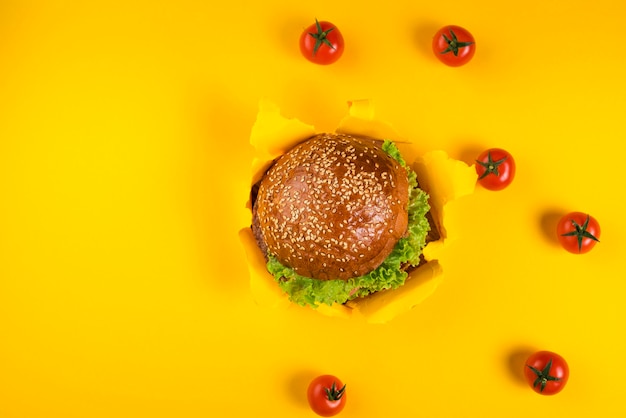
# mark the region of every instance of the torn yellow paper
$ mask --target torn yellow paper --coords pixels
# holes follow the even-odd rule
[[[240,230],[239,237],[246,256],[250,278],[250,286],[253,298],[257,304],[265,307],[272,308],[287,309],[291,304],[287,294],[282,291],[275,281],[273,276],[267,271],[265,257],[259,249],[250,227],[247,227]],[[324,315],[334,317],[349,318],[353,310],[346,306],[339,304],[335,304],[332,306],[321,305],[316,310]]]
[[[431,195],[430,201],[432,214],[441,233],[441,239],[428,244],[424,250],[424,256],[429,262],[414,270],[404,286],[397,289],[380,292],[361,299],[331,306],[320,306],[315,310],[324,315],[333,317],[350,318],[356,313],[370,323],[384,323],[411,309],[432,294],[442,279],[443,269],[436,260],[449,235],[443,220],[445,204],[455,199],[473,192],[476,178],[474,169],[463,162],[451,159],[442,151],[433,151],[419,158],[411,165],[416,172],[422,188]],[[281,115],[277,106],[269,101],[260,101],[258,117],[251,131],[250,143],[255,148],[250,187],[260,180],[263,174],[275,159],[300,142],[316,134],[314,127]],[[293,305],[275,282],[274,278],[266,269],[264,256],[258,248],[248,224],[240,230],[240,237],[248,262],[251,290],[254,300],[261,305],[281,309]],[[400,137],[390,125],[375,118],[373,104],[368,99],[349,102],[349,113],[341,121],[335,132],[402,142],[410,146],[410,142]]]
[[[240,230],[239,237],[245,252],[250,276],[250,284],[253,297],[256,303],[263,306],[274,308],[287,308],[291,303],[286,295],[276,284],[272,275],[266,269],[266,263],[264,255],[259,249],[251,229],[252,228],[248,227]]]
[[[316,134],[314,127],[306,124],[296,119],[289,119],[281,115],[279,108],[272,102],[265,100],[261,100],[259,106],[259,111],[255,122],[252,128],[250,138],[250,143],[254,148],[255,154],[252,166],[252,171],[253,175],[252,180],[253,184],[260,180],[263,174],[274,159],[280,156],[300,142]]]
[[[452,159],[443,151],[431,151],[418,158],[411,166],[420,182],[420,187],[428,193],[432,214],[442,239],[428,244],[423,253],[426,260],[432,260],[437,259],[446,242],[454,238],[448,231],[444,222],[445,216],[445,208],[447,203],[463,196],[469,195],[474,192],[476,181],[476,174],[473,166],[469,166],[461,161]]]
[[[405,142],[395,130],[387,123],[375,119],[374,114],[374,106],[371,100],[357,100],[348,102],[349,108],[349,114],[341,120],[336,132],[358,136],[363,136],[378,139],[387,139],[396,142]]]
[[[433,293],[442,280],[443,270],[437,261],[431,261],[412,271],[404,285],[394,290],[387,290],[378,292],[361,299],[347,302],[347,305],[358,311],[370,323],[384,323],[388,322],[399,315],[409,311],[424,300]]]

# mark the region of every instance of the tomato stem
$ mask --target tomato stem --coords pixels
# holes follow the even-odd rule
[[[476,162],[485,168],[485,172],[479,177],[479,180],[484,178],[490,174],[494,174],[495,176],[499,176],[499,172],[498,167],[506,161],[507,157],[501,159],[494,162],[491,155],[491,151],[489,151],[487,156],[488,160],[487,162],[484,162],[476,160]]]
[[[325,390],[327,397],[329,401],[335,401],[340,400],[343,396],[345,392],[346,387],[345,383],[341,389],[337,390],[335,381],[334,380],[330,388],[325,388]]]
[[[335,49],[334,45],[327,39],[327,35],[336,27],[332,27],[323,32],[321,25],[316,18],[316,27],[317,31],[316,33],[308,32],[309,35],[313,37],[316,41],[314,46],[312,55],[315,56],[322,44],[326,45],[332,49]]]
[[[455,33],[450,28],[450,34],[451,38],[447,38],[446,34],[442,34],[443,37],[448,45],[446,49],[439,54],[444,54],[452,52],[454,56],[458,56],[459,49],[465,47],[469,46],[475,42],[471,42],[473,41],[467,42],[459,42]]]
[[[540,370],[532,366],[528,365],[526,366],[529,368],[535,373],[536,377],[535,381],[533,383],[533,387],[540,386],[540,392],[543,392],[546,386],[549,381],[558,381],[562,379],[557,377],[550,375],[550,370],[552,366],[552,359],[550,359],[542,370]]]
[[[587,238],[599,242],[599,239],[592,234],[587,230],[590,218],[589,214],[583,224],[583,225],[578,224],[575,220],[571,219],[570,221],[575,230],[562,234],[562,236],[576,236],[578,245],[578,250],[581,251],[582,247],[583,238]]]

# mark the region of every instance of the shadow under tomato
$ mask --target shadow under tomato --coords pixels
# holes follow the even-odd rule
[[[419,52],[425,56],[433,58],[433,61],[436,61],[432,49],[432,41],[434,36],[442,25],[432,21],[423,21],[419,22],[414,22],[412,29],[412,33],[414,41],[414,44]]]
[[[319,374],[311,370],[302,370],[293,374],[292,374],[286,382],[286,390],[288,398],[294,403],[301,407],[308,408],[307,391],[310,382]]]
[[[276,45],[280,45],[282,52],[294,58],[300,59],[299,40],[302,33],[308,26],[314,23],[314,17],[300,13],[292,9],[287,13],[275,13],[267,23],[267,32],[273,35]],[[283,16],[290,16],[290,19],[284,19]]]
[[[551,208],[546,210],[541,216],[540,221],[540,225],[541,231],[544,236],[548,242],[557,247],[559,244],[558,238],[556,233],[557,225],[562,216],[567,212],[563,210],[555,208]]]
[[[529,346],[520,346],[512,349],[508,354],[506,361],[507,366],[508,370],[514,381],[521,385],[527,385],[523,372],[525,363],[529,356],[537,350]]]
[[[465,144],[458,154],[451,156],[471,166],[476,164],[476,158],[489,147],[476,143],[467,143],[467,140],[462,140]]]

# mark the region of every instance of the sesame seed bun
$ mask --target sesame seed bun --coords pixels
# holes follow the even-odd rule
[[[291,268],[299,275],[319,280],[346,280],[364,275],[377,268],[389,255],[398,241],[407,234],[408,217],[409,185],[407,170],[383,150],[381,141],[340,134],[319,134],[301,143],[276,160],[259,183],[253,206],[253,232],[262,251],[274,257],[283,265]]]

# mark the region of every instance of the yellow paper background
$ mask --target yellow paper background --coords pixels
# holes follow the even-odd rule
[[[98,417],[311,416],[303,394],[309,380],[318,373],[334,373],[348,384],[349,401],[341,417],[526,417],[540,412],[553,416],[624,416],[622,375],[626,372],[623,243],[625,206],[622,201],[626,95],[625,56],[619,48],[625,6],[622,1],[520,2],[371,3],[318,1],[314,3],[161,1],[6,1],[0,3],[0,417]],[[519,167],[512,187],[497,193],[481,190],[448,206],[447,217],[459,234],[440,260],[447,274],[435,293],[410,312],[383,326],[342,320],[299,309],[276,310],[258,305],[252,298],[238,231],[248,214],[238,191],[246,187],[253,153],[248,141],[260,98],[272,99],[285,115],[298,118],[321,131],[335,129],[350,99],[375,99],[377,114],[415,144],[416,154],[438,149],[469,164],[482,149],[498,146],[512,151]],[[562,394],[547,398],[532,393],[519,378],[520,357],[537,348],[557,351],[570,361],[571,379]],[[296,41],[300,33],[315,17],[339,24],[347,44],[343,58],[331,67],[316,66],[300,57]],[[558,248],[552,230],[559,215],[571,210],[589,211],[602,223],[602,241],[589,255],[574,256]],[[477,54],[468,66],[450,69],[436,61],[429,49],[432,34],[445,23],[468,27],[478,40]]]

